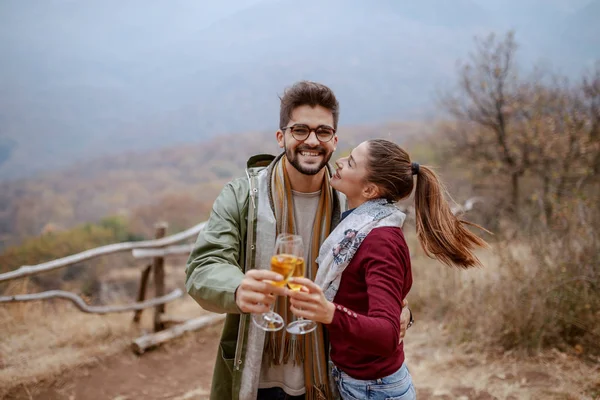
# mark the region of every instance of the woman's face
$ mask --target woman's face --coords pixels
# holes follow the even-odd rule
[[[353,149],[348,157],[343,157],[336,161],[336,172],[332,177],[330,183],[333,188],[345,194],[348,199],[349,207],[353,208],[372,198],[370,190],[372,190],[374,185],[367,182],[367,178],[368,174],[367,165],[369,147],[368,142],[364,142]]]

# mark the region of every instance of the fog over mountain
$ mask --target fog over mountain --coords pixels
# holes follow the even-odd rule
[[[473,36],[515,29],[520,46],[519,63],[526,68],[541,60],[564,74],[577,74],[600,57],[600,23],[600,0],[553,1],[531,0],[423,0],[417,1],[369,0],[232,0],[220,2],[189,0],[87,0],[3,0],[0,9],[0,179],[19,178],[86,159],[129,150],[142,150],[193,142],[224,133],[278,129],[278,96],[286,86],[300,79],[314,79],[332,86],[341,101],[341,125],[421,118],[432,115],[434,89],[451,85],[456,77],[456,61],[473,49]]]

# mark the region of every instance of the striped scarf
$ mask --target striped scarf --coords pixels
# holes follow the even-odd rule
[[[304,371],[307,400],[325,400],[331,398],[326,357],[326,350],[324,336],[324,327],[319,323],[317,329],[310,333],[297,336],[289,334],[285,329],[274,332],[268,332],[265,347],[265,356],[269,358],[270,365],[279,365],[290,361],[294,363],[304,363]],[[287,158],[282,156],[274,166],[270,183],[277,229],[277,234],[284,233],[290,233],[297,234],[294,213],[293,196],[286,168]],[[331,225],[333,205],[333,191],[329,183],[329,174],[325,173],[321,189],[321,193],[318,208],[313,227],[308,261],[305,259],[308,279],[315,280],[317,272],[317,265],[316,260],[320,247],[331,231]],[[286,324],[291,321],[293,317],[288,305],[288,298],[284,296],[279,296],[273,310],[282,316]]]

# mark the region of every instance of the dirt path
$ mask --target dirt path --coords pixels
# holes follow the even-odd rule
[[[221,324],[196,334],[190,334],[179,340],[139,356],[130,351],[97,362],[66,374],[50,385],[42,383],[35,387],[21,388],[8,395],[7,399],[82,400],[110,399],[115,400],[203,399],[208,398],[213,367],[221,329]]]
[[[532,360],[523,361],[509,355],[483,355],[443,345],[447,339],[439,325],[422,323],[411,328],[407,342],[407,360],[416,385],[419,399],[600,399],[600,370],[569,356],[557,352]],[[111,400],[207,399],[221,325],[191,335],[138,357],[129,351],[68,373],[52,384],[44,384],[28,388],[22,387],[12,392],[6,399],[82,400],[106,399]],[[597,392],[592,387],[595,383]]]

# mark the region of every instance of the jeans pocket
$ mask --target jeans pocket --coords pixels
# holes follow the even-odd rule
[[[378,383],[369,385],[368,390],[369,397],[374,399],[389,400],[408,400],[416,398],[416,392],[412,383],[412,378],[406,366],[404,364],[398,371],[382,379],[378,380]]]
[[[385,397],[385,400],[416,400],[416,392],[414,387],[411,383],[408,389],[405,393],[398,396],[389,397]]]
[[[353,379],[349,377],[345,374],[342,374],[337,382],[338,386],[338,389],[343,400],[363,400],[367,398],[367,388],[366,384],[362,381]]]
[[[400,368],[400,369],[393,373],[385,377],[380,379],[379,382],[376,386],[382,388],[392,388],[402,386],[407,386],[407,383],[411,382],[412,380],[410,375],[408,369],[404,363]]]

